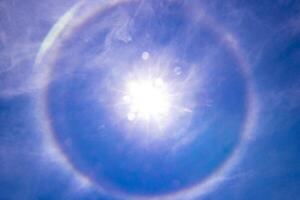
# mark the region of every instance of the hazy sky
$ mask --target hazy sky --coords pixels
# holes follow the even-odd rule
[[[0,200],[23,199],[89,199],[93,200],[166,199],[238,199],[270,199],[279,200],[300,198],[300,91],[300,2],[290,0],[264,1],[148,0],[133,1],[125,0],[107,1],[93,0],[79,1],[47,0],[41,1],[1,0],[0,5]]]

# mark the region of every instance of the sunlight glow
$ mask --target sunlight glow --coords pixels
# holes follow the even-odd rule
[[[156,79],[143,80],[129,81],[126,93],[123,99],[128,106],[128,110],[127,117],[129,121],[138,120],[148,120],[152,119],[157,120],[167,116],[169,112],[171,102],[170,101],[170,96],[167,89],[166,85],[161,78],[154,78]]]

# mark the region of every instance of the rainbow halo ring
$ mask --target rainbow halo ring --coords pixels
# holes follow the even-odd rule
[[[254,89],[251,83],[250,67],[244,58],[237,39],[211,18],[195,3],[188,4],[177,1],[137,1],[114,0],[116,1],[82,1],[76,4],[57,21],[43,42],[35,62],[37,74],[33,82],[42,86],[37,98],[41,126],[45,132],[44,145],[47,150],[51,149],[51,156],[61,162],[61,166],[86,186],[96,188],[100,193],[123,199],[193,199],[208,192],[224,181],[241,157],[246,147],[255,123],[257,108]]]

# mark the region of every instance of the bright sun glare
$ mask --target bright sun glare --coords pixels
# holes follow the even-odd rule
[[[170,108],[170,96],[165,83],[161,78],[154,78],[156,79],[142,80],[130,81],[127,86],[126,94],[123,98],[125,102],[128,106],[128,110],[127,117],[129,121],[140,120],[151,120],[149,119],[157,120],[167,116]]]

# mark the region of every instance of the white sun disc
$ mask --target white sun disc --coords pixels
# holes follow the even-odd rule
[[[160,77],[155,79],[145,80],[141,80],[129,81],[124,99],[126,105],[128,105],[128,111],[127,116],[129,121],[138,120],[136,119],[148,120],[152,119],[156,120],[167,116],[170,108],[170,96],[168,92],[167,88],[164,82]]]

